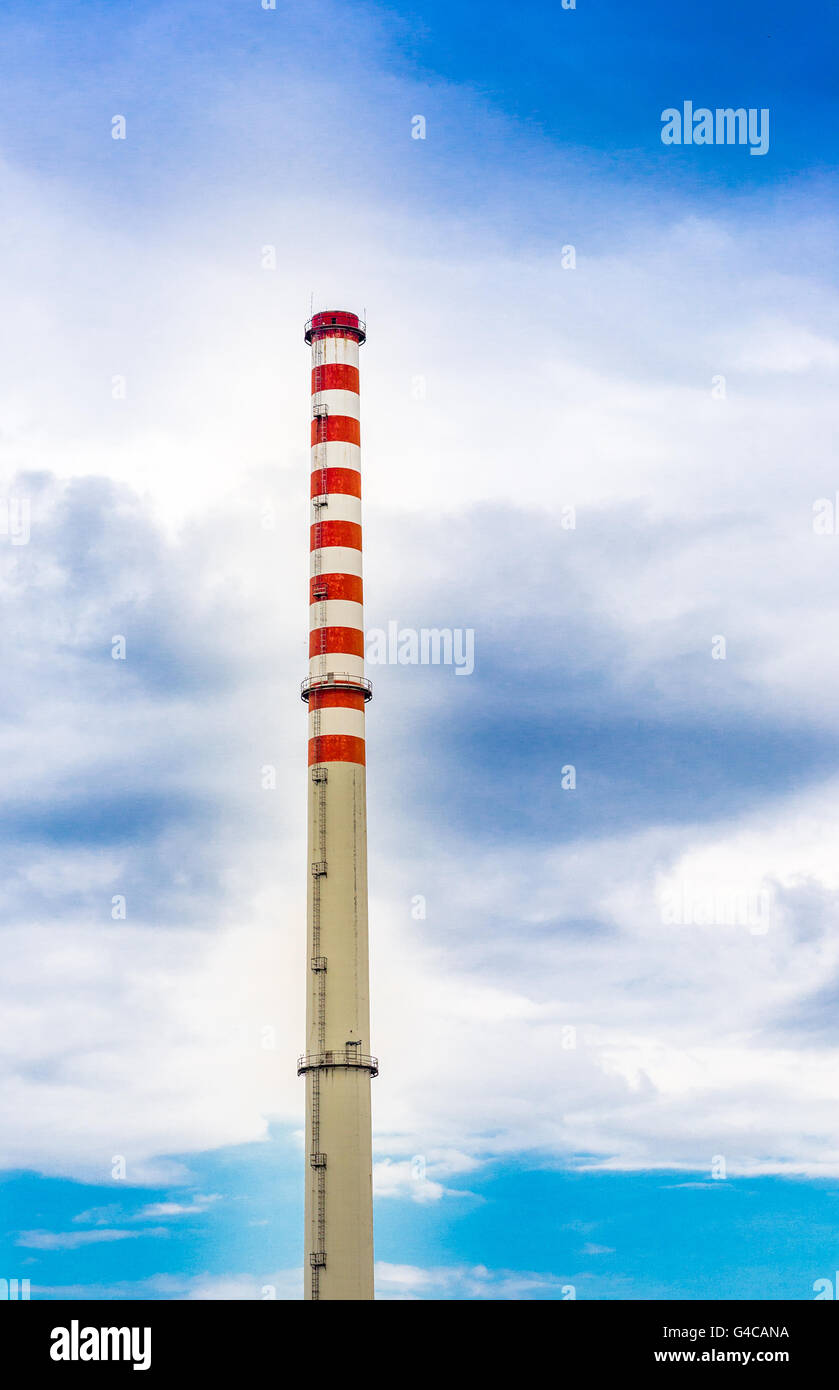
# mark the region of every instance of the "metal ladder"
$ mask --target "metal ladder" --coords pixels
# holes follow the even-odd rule
[[[311,1081],[312,1107],[310,1164],[312,1173],[316,1239],[316,1249],[310,1253],[309,1259],[311,1271],[311,1299],[319,1302],[320,1288],[320,1271],[326,1264],[325,1235],[326,1213],[326,1155],[320,1151],[320,1073],[317,1068],[310,1072]]]

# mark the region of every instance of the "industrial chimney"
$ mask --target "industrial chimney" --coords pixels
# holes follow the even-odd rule
[[[365,1300],[373,1298],[372,1159],[370,1081],[377,1073],[377,1059],[370,1054],[369,1019],[365,747],[365,706],[372,689],[364,674],[358,347],[366,341],[365,324],[355,315],[341,310],[316,313],[306,325],[305,340],[312,348],[312,372],[309,674],[301,689],[308,706],[308,814],[307,1049],[297,1065],[306,1082],[306,1169],[304,1298],[314,1300]]]

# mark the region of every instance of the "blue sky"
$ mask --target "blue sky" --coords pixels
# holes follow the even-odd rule
[[[390,1298],[559,1300],[573,1287],[578,1299],[802,1299],[813,1296],[814,1277],[833,1277],[836,1183],[780,1183],[771,1177],[743,1183],[686,1180],[685,1174],[585,1175],[507,1164],[471,1183],[473,1192],[447,1204],[379,1203],[377,1233],[380,1293]],[[45,1297],[170,1298],[295,1296],[294,1279],[274,1271],[268,1254],[295,1249],[302,1217],[296,1156],[285,1142],[207,1155],[191,1167],[210,1192],[173,1203],[167,1191],[130,1191],[114,1202],[114,1191],[18,1178],[5,1183],[5,1198],[46,1225],[20,1234],[12,1255],[21,1277],[39,1278]],[[50,1250],[43,1230],[60,1230],[66,1246]],[[100,1237],[96,1244],[72,1244],[87,1233]],[[157,1215],[161,1203],[172,1209]]]
[[[836,535],[814,532],[813,504],[838,493],[833,414],[839,356],[835,254],[835,7],[598,4],[421,7],[215,0],[204,4],[7,4],[0,29],[3,294],[8,328],[0,373],[0,496],[30,507],[28,544],[0,535],[4,680],[2,1084],[4,1277],[30,1277],[35,1297],[253,1298],[299,1296],[302,1097],[292,1064],[302,1038],[305,588],[308,361],[301,337],[311,298],[367,312],[363,383],[367,625],[474,629],[477,668],[379,666],[368,727],[374,1027],[378,1290],[381,1298],[480,1299],[808,1297],[837,1261],[837,935]],[[770,151],[661,144],[661,110],[684,103],[769,108]],[[113,635],[126,636],[127,660],[111,660]]]

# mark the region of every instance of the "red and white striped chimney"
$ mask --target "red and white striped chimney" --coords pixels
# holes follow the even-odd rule
[[[309,704],[310,717],[316,709],[333,711],[322,717],[318,742],[310,726],[309,762],[342,761],[365,763],[363,710],[365,701],[362,566],[359,384],[358,352],[367,335],[358,316],[343,312],[315,314],[305,333],[312,346],[311,494],[311,545],[309,677],[321,684],[330,671],[351,678],[339,689],[313,691]]]

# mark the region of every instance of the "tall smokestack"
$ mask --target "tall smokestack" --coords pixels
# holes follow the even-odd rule
[[[356,315],[339,310],[315,314],[305,327],[305,340],[312,348],[310,639],[309,674],[301,690],[309,712],[307,999],[307,1050],[297,1064],[306,1081],[305,1299],[364,1300],[373,1299],[372,1156],[370,1081],[377,1073],[377,1060],[370,1054],[369,1019],[366,809],[364,710],[372,688],[364,676],[358,347],[365,342],[365,325]]]

